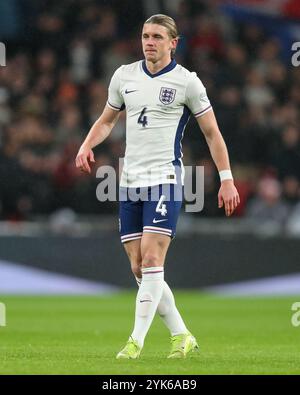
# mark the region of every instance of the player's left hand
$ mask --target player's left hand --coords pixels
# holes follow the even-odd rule
[[[224,180],[221,184],[218,195],[218,207],[221,208],[225,205],[225,210],[226,216],[230,216],[234,211],[240,202],[240,198],[237,190],[234,184],[233,180]]]

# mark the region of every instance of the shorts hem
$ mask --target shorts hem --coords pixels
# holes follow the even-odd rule
[[[162,228],[153,226],[144,226],[143,229],[143,233],[153,233],[166,235],[172,237],[172,233],[173,233],[171,229]]]
[[[134,233],[126,234],[121,236],[121,242],[124,243],[128,241],[135,240],[142,238],[142,232],[137,232],[139,233]]]

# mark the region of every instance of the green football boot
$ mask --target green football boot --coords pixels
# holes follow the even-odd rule
[[[171,349],[170,353],[167,358],[177,359],[182,358],[186,358],[187,354],[190,352],[196,351],[199,347],[195,338],[191,333],[186,333],[188,334],[184,334],[176,335],[171,337]]]
[[[116,359],[135,359],[139,358],[140,352],[141,352],[141,348],[135,340],[131,337],[130,337],[124,348],[117,354]]]

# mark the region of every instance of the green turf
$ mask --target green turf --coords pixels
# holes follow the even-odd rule
[[[291,306],[293,302],[299,301],[300,297],[280,298],[221,298],[205,296],[195,292],[181,292],[176,293],[177,304],[188,326],[197,339],[200,346],[200,352],[184,360],[166,360],[169,349],[169,334],[161,321],[160,317],[156,317],[147,337],[140,359],[132,361],[116,360],[115,355],[123,346],[132,330],[134,311],[135,292],[128,292],[112,296],[98,297],[34,297],[6,296],[0,297],[0,301],[6,303],[7,315],[7,327],[0,327],[0,374],[7,374],[300,374],[300,326],[294,327],[291,323]]]

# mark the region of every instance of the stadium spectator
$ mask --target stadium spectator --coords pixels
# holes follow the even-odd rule
[[[288,213],[288,206],[282,198],[282,193],[281,186],[278,180],[273,178],[268,177],[264,177],[259,181],[257,191],[257,195],[250,203],[247,210],[247,217],[254,220],[258,223],[270,223],[275,226],[278,224],[283,224],[287,217]]]

